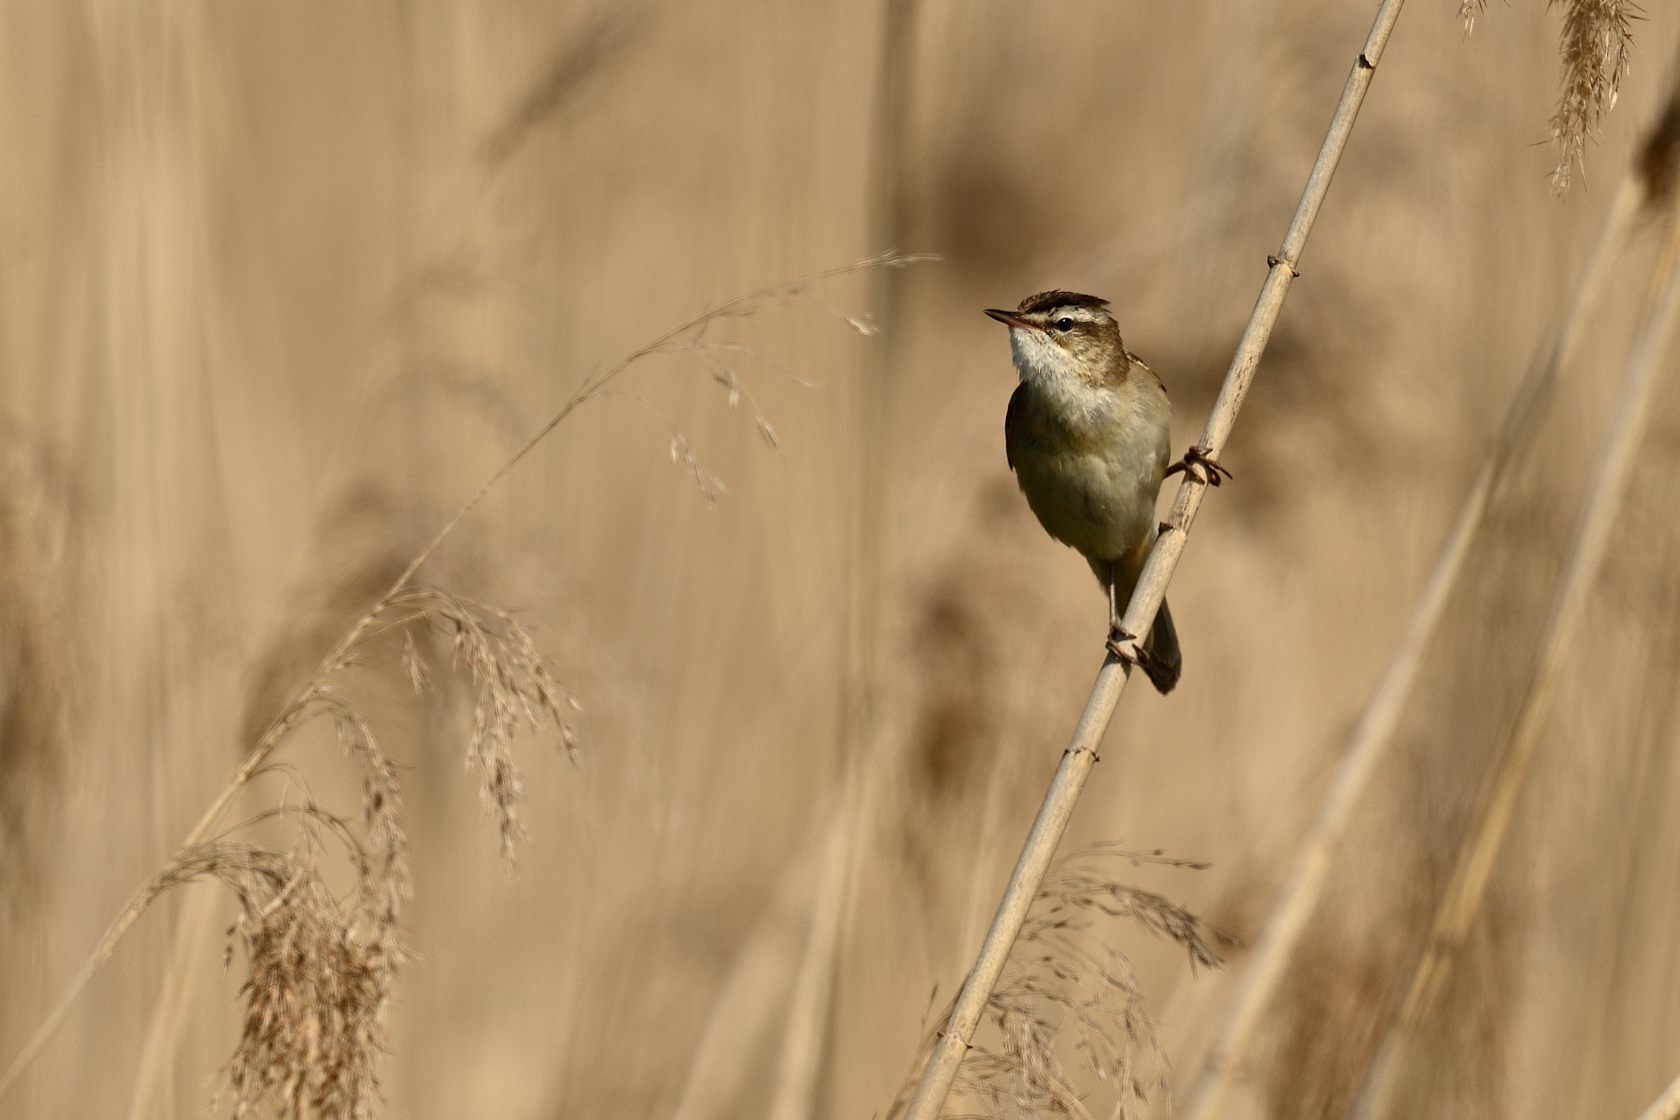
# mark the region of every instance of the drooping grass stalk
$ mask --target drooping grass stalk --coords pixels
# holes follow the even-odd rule
[[[1640,1115],[1639,1120],[1680,1120],[1680,1076],[1677,1076],[1650,1106]]]
[[[1052,861],[1097,756],[1096,752],[1130,674],[1130,663],[1110,654],[1103,662],[1085,708],[1040,809],[981,948],[953,1008],[948,1026],[931,1053],[903,1120],[936,1120],[947,1098],[961,1062]],[[1311,230],[1404,0],[1382,0],[1366,41],[1351,70],[1293,218],[1269,272],[1197,447],[1210,460],[1222,452],[1278,316]],[[1187,470],[1168,519],[1134,590],[1122,622],[1129,634],[1146,635],[1183,551],[1188,532],[1209,483],[1194,470]]]
[[[1585,328],[1599,304],[1611,267],[1625,247],[1648,193],[1643,177],[1631,168],[1615,197],[1597,243],[1546,359],[1532,368],[1517,389],[1498,432],[1388,666],[1363,711],[1310,832],[1302,842],[1287,883],[1250,958],[1239,990],[1205,1062],[1200,1083],[1194,1090],[1185,1120],[1211,1120],[1224,1115],[1251,1053],[1265,1012],[1283,979],[1307,924],[1317,909],[1335,855],[1374,774],[1387,752],[1472,546],[1484,522],[1490,500],[1498,490],[1517,451],[1527,444],[1552,392],[1559,371],[1570,364]]]
[[[415,577],[460,523],[481,504],[495,486],[561,423],[586,402],[609,393],[611,384],[628,368],[654,355],[695,350],[700,332],[714,321],[750,314],[761,305],[796,295],[818,281],[873,267],[902,267],[925,258],[889,252],[737,297],[688,319],[607,369],[589,375],[554,415],[497,469],[409,563],[385,593],[342,636],[254,744],[237,770],[160,872],[141,886],[116,916],[62,996],[0,1078],[0,1101],[17,1083],[24,1072],[66,1021],[77,999],[137,919],[164,890],[175,883],[184,859],[199,847],[288,733],[316,714],[322,700],[332,700],[328,693],[330,680],[349,665],[362,642],[375,634],[393,608],[407,611],[415,592]]]
[[[1661,289],[1647,312],[1625,372],[1618,399],[1539,640],[1528,687],[1507,738],[1497,749],[1490,782],[1471,833],[1464,842],[1436,910],[1426,945],[1411,975],[1405,998],[1369,1069],[1350,1115],[1361,1120],[1379,1120],[1393,1114],[1421,1032],[1438,1005],[1480,908],[1515,813],[1518,798],[1565,665],[1581,625],[1644,439],[1655,393],[1666,370],[1680,304],[1680,215],[1671,214],[1667,236],[1652,276],[1652,287]]]

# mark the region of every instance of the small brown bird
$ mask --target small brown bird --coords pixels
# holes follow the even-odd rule
[[[1012,357],[1021,379],[1009,402],[1004,430],[1008,460],[1033,512],[1051,536],[1082,553],[1109,594],[1110,648],[1119,656],[1120,642],[1136,638],[1121,628],[1121,617],[1157,534],[1155,499],[1168,470],[1171,407],[1162,381],[1146,364],[1126,350],[1105,299],[1058,290],[1030,296],[1015,311],[987,310],[986,314],[1010,327]],[[1171,614],[1163,599],[1137,662],[1160,693],[1167,694],[1179,680],[1183,661]]]

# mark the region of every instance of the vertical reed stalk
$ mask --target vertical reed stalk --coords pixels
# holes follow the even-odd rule
[[[1104,660],[1087,703],[1024,846],[978,956],[953,1007],[949,1023],[932,1051],[903,1120],[935,1120],[941,1111],[986,1006],[1043,880],[1097,755],[1098,746],[1129,677],[1130,663],[1110,655]],[[1270,269],[1197,448],[1214,460],[1222,451],[1279,314],[1308,237],[1404,0],[1382,0],[1365,44],[1354,63],[1292,221]],[[1146,635],[1183,550],[1187,535],[1208,485],[1191,469],[1178,489],[1171,514],[1138,581],[1122,622],[1128,633]]]
[[[1393,1115],[1420,1033],[1445,990],[1460,951],[1474,923],[1515,812],[1517,800],[1567,658],[1578,633],[1643,441],[1656,389],[1665,370],[1680,303],[1680,225],[1672,214],[1666,239],[1651,281],[1661,292],[1649,309],[1625,373],[1618,399],[1539,642],[1529,685],[1507,739],[1498,750],[1490,783],[1472,833],[1461,848],[1451,876],[1439,902],[1425,948],[1411,976],[1406,996],[1369,1069],[1350,1115],[1361,1120],[1377,1120]]]
[[[1614,199],[1600,237],[1545,361],[1534,366],[1519,387],[1397,648],[1361,716],[1315,821],[1295,860],[1290,876],[1245,970],[1242,985],[1206,1060],[1185,1120],[1212,1120],[1225,1114],[1256,1041],[1264,1013],[1279,988],[1309,920],[1316,912],[1335,854],[1379,764],[1386,755],[1425,658],[1488,509],[1517,451],[1527,444],[1560,371],[1571,363],[1585,326],[1595,312],[1612,265],[1621,256],[1647,194],[1638,175],[1630,169]]]
[[[902,350],[904,276],[899,269],[883,269],[872,275],[875,323],[881,334],[858,390],[855,415],[858,470],[850,530],[847,636],[837,751],[839,789],[821,841],[819,880],[812,902],[811,928],[790,1001],[768,1120],[807,1120],[812,1115],[829,1044],[835,975],[846,917],[846,897],[859,835],[877,799],[872,785],[881,769],[872,763],[880,725],[877,718],[883,642],[895,600],[890,565],[893,514],[890,488],[891,424],[898,360]],[[887,0],[883,8],[871,149],[873,194],[870,219],[874,244],[897,250],[906,240],[906,167],[918,0]]]

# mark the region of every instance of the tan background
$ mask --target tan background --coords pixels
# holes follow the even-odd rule
[[[582,378],[712,303],[889,247],[944,254],[888,288],[854,275],[725,327],[783,450],[768,451],[696,359],[656,358],[592,404],[537,450],[445,548],[431,579],[523,613],[585,707],[578,766],[541,737],[524,745],[531,841],[509,873],[459,763],[465,713],[366,671],[349,686],[403,763],[418,882],[385,1079],[390,1116],[759,1116],[773,1096],[788,990],[815,896],[812,849],[848,756],[870,773],[866,820],[850,858],[816,1115],[881,1115],[906,1076],[931,1010],[958,984],[1100,658],[1103,605],[1084,565],[1035,526],[1004,465],[1000,421],[1013,382],[1002,332],[979,313],[1052,285],[1103,294],[1176,401],[1175,445],[1194,440],[1374,7],[1363,0],[923,5],[898,47],[910,78],[901,113],[882,116],[883,12],[854,4],[7,4],[0,8],[0,372],[5,491],[0,520],[0,1050],[14,1054],[128,894],[174,849],[283,696],[401,563]],[[1417,1],[1403,15],[1226,458],[1237,477],[1206,504],[1171,594],[1187,661],[1175,694],[1127,693],[1068,844],[1108,840],[1213,862],[1212,870],[1126,872],[1251,938],[1520,375],[1542,346],[1660,91],[1680,23],[1651,4],[1630,79],[1571,196],[1548,191],[1558,13],[1536,2],[1491,7],[1467,40],[1449,3]],[[1671,388],[1473,950],[1421,1086],[1425,1115],[1632,1116],[1680,1067],[1680,830],[1673,824],[1680,399]],[[1244,1100],[1253,1115],[1341,1116],[1462,831],[1482,759],[1512,707],[1607,404],[1652,245],[1647,235],[1511,489],[1348,850]],[[201,1115],[236,1036],[239,963],[220,969],[229,904],[198,886],[147,914],[0,1117]],[[1191,975],[1178,951],[1122,926],[1183,1095],[1232,975]],[[307,786],[349,811],[355,785],[325,735],[297,736],[245,811]],[[673,423],[730,490],[713,509],[666,457]],[[898,209],[883,214],[883,136],[900,137]],[[866,340],[838,318],[876,307],[897,329]],[[875,662],[872,721],[855,720],[859,664]]]

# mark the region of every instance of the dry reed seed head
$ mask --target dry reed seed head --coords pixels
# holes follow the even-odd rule
[[[1185,947],[1192,967],[1218,968],[1223,964],[1212,946],[1230,940],[1205,926],[1194,914],[1166,897],[1120,883],[1102,871],[1102,857],[1202,870],[1205,864],[1128,851],[1112,844],[1099,844],[1061,860],[1042,889],[1011,956],[1007,972],[987,1003],[987,1023],[996,1031],[977,1036],[959,1071],[956,1089],[978,1105],[983,1115],[1089,1117],[1089,1104],[1066,1064],[1070,1053],[1114,1095],[1112,1116],[1127,1119],[1157,1091],[1171,1101],[1167,1059],[1148,1015],[1136,971],[1128,957],[1100,935],[1098,918],[1128,919]],[[925,1055],[950,1019],[949,1007],[924,1048]],[[894,1104],[893,1115],[907,1102],[911,1081]]]
[[[357,898],[369,899],[370,861],[345,823],[309,805],[295,814],[300,823],[299,842],[291,853],[225,840],[198,845],[174,861],[147,888],[155,895],[171,886],[207,876],[221,880],[237,898],[239,909],[224,961],[231,961],[236,940],[250,963],[250,974],[240,993],[245,1005],[241,1038],[225,1070],[234,1100],[233,1115],[241,1118],[265,1109],[290,1120],[306,1117],[359,1120],[373,1116],[380,1101],[378,1063],[386,1051],[385,1019],[392,983],[405,958],[393,913],[343,907],[320,875],[324,829],[347,845],[364,886]]]
[[[366,848],[361,857],[376,864],[363,867],[359,880],[365,910],[393,928],[402,907],[412,896],[412,876],[406,853],[406,835],[401,824],[402,792],[392,764],[380,749],[367,722],[360,713],[335,696],[320,696],[313,702],[333,717],[336,734],[344,752],[359,761],[363,774],[362,819],[367,835]]]
[[[934,254],[902,254],[890,251],[827,272],[776,285],[726,303],[700,315],[632,355],[600,377],[592,379],[567,408],[607,391],[606,386],[625,369],[654,354],[689,351],[699,353],[713,365],[712,377],[727,390],[729,407],[736,408],[744,395],[753,406],[757,431],[768,448],[779,451],[780,443],[775,430],[741,382],[737,369],[716,357],[715,351],[735,351],[763,360],[749,347],[734,343],[709,341],[706,337],[709,328],[719,320],[747,318],[768,304],[804,302],[813,281],[877,267],[903,268],[912,264],[943,259]],[[722,480],[704,468],[685,436],[672,425],[671,462],[682,465],[710,505],[729,492]],[[881,333],[870,313],[845,314],[823,303],[821,308],[845,322],[850,328],[866,337]],[[801,386],[811,384],[779,366],[765,363]]]
[[[405,612],[404,625],[422,624],[450,635],[452,661],[466,669],[474,692],[473,728],[465,755],[466,766],[481,775],[480,799],[497,822],[502,854],[510,860],[525,831],[517,807],[524,797],[524,785],[512,752],[512,741],[523,731],[535,732],[550,721],[558,730],[568,754],[575,758],[576,734],[565,713],[580,707],[555,678],[551,663],[527,632],[506,612],[437,589],[420,587],[404,591],[381,607]],[[413,659],[424,664],[416,647]]]
[[[423,694],[431,686],[431,681],[429,667],[420,653],[416,644],[412,628],[404,628],[403,666],[409,677],[412,687],[417,695]]]
[[[741,392],[738,374],[732,366],[725,362],[717,361],[714,373],[714,379],[728,390],[728,404],[731,409],[737,408],[741,397]]]
[[[1573,169],[1583,165],[1586,139],[1613,108],[1631,57],[1633,21],[1641,14],[1632,0],[1560,0],[1564,9],[1560,46],[1563,74],[1559,106],[1552,120],[1552,136],[1559,150],[1559,162],[1553,174],[1554,185],[1561,194],[1569,189]]]
[[[674,431],[670,447],[671,461],[683,467],[709,505],[715,505],[722,496],[728,493],[728,487],[720,478],[706,469],[684,435],[679,431]]]

